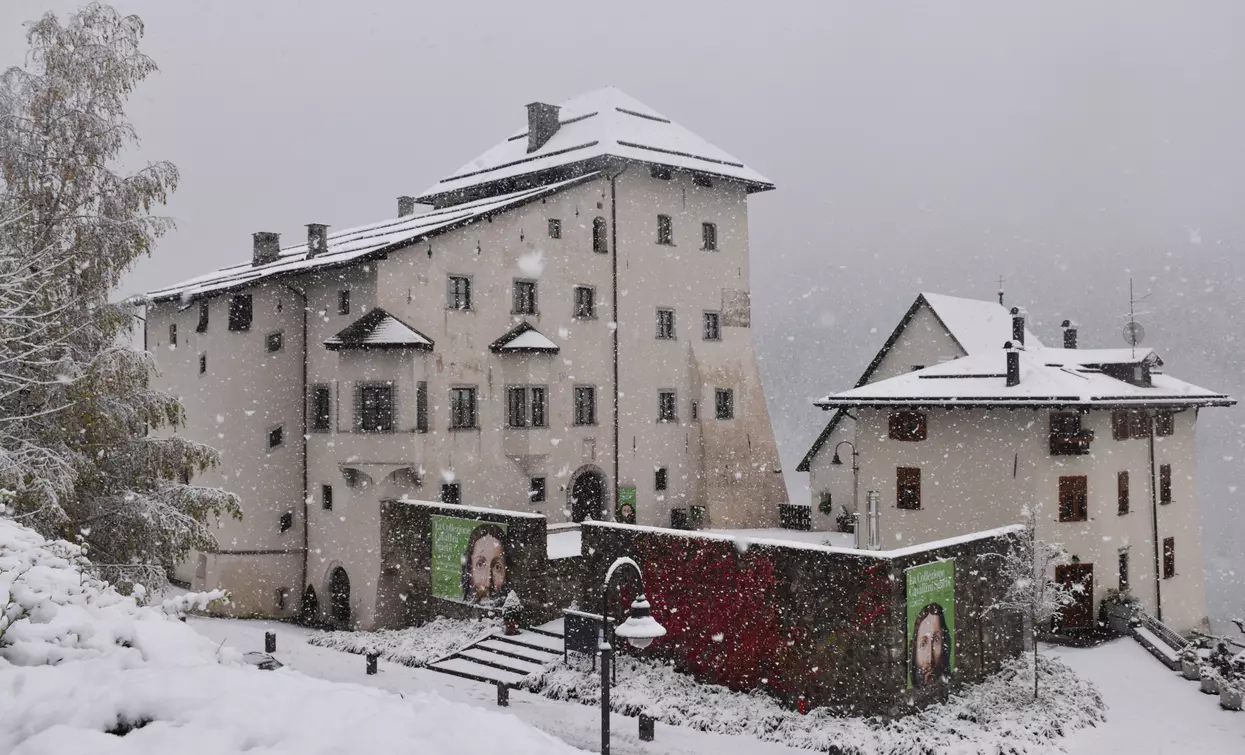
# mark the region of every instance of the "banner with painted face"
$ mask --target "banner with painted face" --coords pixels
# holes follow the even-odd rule
[[[509,559],[508,524],[434,515],[431,517],[432,535],[432,557],[431,561],[432,593],[434,597],[457,602],[499,607],[509,591],[506,584]]]
[[[951,559],[909,568],[905,571],[906,587],[908,653],[908,688],[920,688],[947,683],[954,668],[955,642],[954,638],[955,620],[955,561]]]

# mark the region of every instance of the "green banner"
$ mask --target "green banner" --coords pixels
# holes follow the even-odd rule
[[[618,500],[616,506],[615,521],[621,523],[636,524],[636,506],[637,496],[635,487],[620,487],[618,491]]]
[[[509,557],[508,524],[434,515],[431,517],[432,535],[432,596],[458,602],[493,606],[501,604],[508,592],[506,584]]]
[[[905,573],[906,581],[908,654],[908,688],[930,686],[947,682],[954,668],[955,592],[955,561],[951,559],[908,568]]]

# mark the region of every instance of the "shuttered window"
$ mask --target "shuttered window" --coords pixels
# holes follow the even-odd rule
[[[331,396],[330,389],[326,384],[313,387],[311,402],[311,430],[317,432],[326,432],[331,430]]]
[[[1174,537],[1168,537],[1163,539],[1163,578],[1168,579],[1176,576]]]
[[[1129,474],[1126,470],[1117,473],[1117,484],[1118,514],[1123,515],[1128,514],[1130,509],[1130,487]]]
[[[451,429],[472,429],[477,427],[476,404],[476,387],[459,387],[451,389]]]
[[[210,300],[204,299],[199,301],[198,312],[198,320],[196,328],[196,332],[201,333],[207,332],[209,323],[210,305]]]
[[[593,251],[599,253],[607,253],[608,249],[607,226],[604,217],[597,217],[593,219],[592,234],[592,239]]]
[[[1087,476],[1060,476],[1059,481],[1059,517],[1061,522],[1070,522],[1087,521]]]
[[[901,441],[924,441],[927,436],[926,414],[914,411],[897,411],[891,413],[889,419],[889,435],[890,439]]]
[[[1171,504],[1173,499],[1172,496],[1172,470],[1170,464],[1164,464],[1159,467],[1159,499],[1161,504]]]
[[[418,381],[416,391],[416,431],[422,433],[427,433],[429,428],[428,399],[428,386],[426,381]]]
[[[362,383],[356,385],[355,396],[355,423],[357,431],[364,432],[386,433],[394,431],[394,386],[390,383]]]
[[[920,468],[902,467],[897,467],[897,508],[911,510],[919,510],[921,506],[921,472]]]
[[[248,294],[236,294],[230,298],[228,331],[248,331],[251,327],[253,312],[252,296]]]
[[[1161,411],[1156,413],[1155,418],[1155,431],[1156,435],[1165,437],[1174,435],[1174,414],[1169,411]]]

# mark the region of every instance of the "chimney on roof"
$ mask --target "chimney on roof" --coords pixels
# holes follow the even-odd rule
[[[253,266],[260,266],[277,260],[279,253],[279,233],[273,232],[254,232],[253,237]]]
[[[307,224],[307,258],[317,257],[327,251],[327,235],[328,225],[314,223],[312,224]]]
[[[1019,385],[1020,381],[1019,356],[1020,358],[1019,350],[1014,346],[1013,342],[1010,341],[1005,344],[1006,356],[1006,383],[1007,387],[1013,387]]]
[[[538,102],[527,104],[528,118],[528,143],[527,152],[531,153],[541,148],[558,130],[560,126],[559,115],[560,107]]]
[[[398,217],[404,217],[414,215],[416,203],[414,197],[408,196],[400,196],[398,199]]]
[[[1025,312],[1019,307],[1011,307],[1012,323],[1012,339],[1018,348],[1023,348],[1025,344]]]
[[[1066,349],[1078,349],[1078,327],[1076,323],[1070,320],[1064,320],[1062,324],[1063,334],[1063,347]]]

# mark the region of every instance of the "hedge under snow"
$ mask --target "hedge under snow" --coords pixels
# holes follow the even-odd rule
[[[318,633],[308,638],[308,644],[341,651],[362,654],[377,653],[386,660],[414,667],[423,667],[501,630],[502,626],[500,620],[483,618],[462,620],[439,617],[422,626],[398,630],[383,630],[374,632],[337,631]]]
[[[76,545],[46,541],[34,531],[0,517],[0,751],[17,755],[63,755],[67,753],[222,755],[243,752],[300,755],[358,752],[417,752],[423,755],[458,755],[464,752],[494,752],[500,742],[511,755],[561,754],[580,752],[510,716],[449,701],[431,692],[404,696],[362,686],[314,679],[289,668],[266,672],[242,663],[240,653],[215,644],[175,618],[190,604],[212,599],[212,593],[170,601],[159,607],[145,606],[82,571],[89,565]]]
[[[896,720],[838,717],[821,708],[804,715],[784,708],[763,693],[738,693],[721,686],[702,684],[662,663],[618,656],[617,684],[611,687],[612,710],[633,717],[643,712],[663,722],[726,735],[744,735],[794,746],[849,755],[925,755],[935,753],[1022,755],[1047,752],[1070,732],[1105,721],[1105,703],[1095,687],[1058,660],[1041,658],[1042,695],[1033,701],[1032,658],[1014,659],[1003,671],[980,684],[970,685],[946,702]],[[530,690],[558,700],[576,700],[589,705],[600,705],[600,679],[581,658],[566,664],[560,661],[525,682]]]

